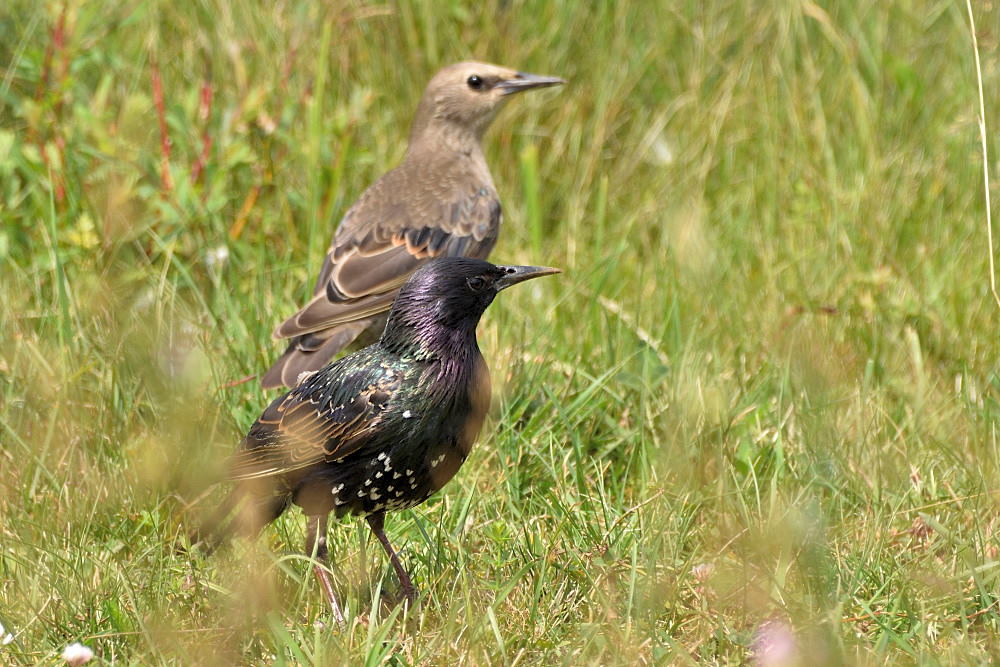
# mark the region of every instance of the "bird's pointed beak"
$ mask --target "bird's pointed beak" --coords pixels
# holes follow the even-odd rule
[[[507,79],[496,84],[496,88],[500,89],[504,95],[507,95],[537,88],[548,87],[565,84],[565,80],[559,77],[545,76],[521,72],[517,72],[513,78]]]
[[[501,268],[505,274],[494,283],[495,289],[499,291],[516,284],[532,279],[543,276],[561,273],[560,269],[549,267],[527,266],[502,266]]]

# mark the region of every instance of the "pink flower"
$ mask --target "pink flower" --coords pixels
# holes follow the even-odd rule
[[[706,582],[714,573],[715,569],[714,565],[710,563],[702,563],[691,567],[691,574],[697,582],[702,583]]]
[[[65,648],[61,655],[62,659],[74,667],[78,667],[88,662],[93,658],[94,654],[91,649],[79,643],[73,643]]]
[[[755,632],[752,644],[752,652],[754,663],[760,667],[775,667],[792,664],[798,656],[797,642],[793,631],[786,623],[776,620],[771,620],[760,625]]]

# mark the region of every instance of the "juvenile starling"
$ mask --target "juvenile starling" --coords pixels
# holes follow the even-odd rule
[[[529,266],[496,266],[479,259],[447,257],[425,264],[405,283],[393,305],[382,337],[374,344],[338,360],[305,379],[291,391],[273,401],[247,433],[232,461],[231,476],[238,485],[220,511],[220,519],[242,504],[242,532],[254,535],[293,503],[301,507],[308,518],[306,551],[322,561],[327,555],[326,528],[329,513],[363,515],[390,558],[407,600],[414,600],[415,588],[383,531],[384,512],[409,508],[424,502],[451,479],[464,462],[481,429],[491,399],[489,372],[477,343],[476,328],[482,314],[500,290],[532,278],[557,273],[557,269]],[[341,613],[325,570],[317,565],[315,570],[338,621]]]
[[[565,83],[559,78],[529,74],[486,63],[464,62],[445,67],[433,77],[424,92],[412,124],[407,152],[401,164],[378,179],[345,214],[328,250],[310,302],[275,330],[274,338],[290,339],[287,349],[260,380],[263,387],[293,386],[302,372],[319,369],[366,331],[377,337],[385,322],[385,314],[403,283],[420,266],[435,256],[462,256],[486,259],[496,242],[501,220],[501,205],[481,147],[482,136],[510,94]]]

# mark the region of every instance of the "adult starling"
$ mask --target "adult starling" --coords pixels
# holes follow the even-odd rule
[[[366,331],[377,337],[385,323],[385,315],[403,282],[422,264],[437,256],[462,256],[486,259],[496,242],[501,220],[501,206],[481,145],[483,134],[510,94],[565,83],[559,78],[529,74],[486,63],[464,62],[445,67],[433,77],[424,92],[412,124],[407,152],[401,164],[378,179],[343,216],[326,256],[310,302],[275,330],[274,338],[290,340],[286,350],[261,379],[262,387],[294,386],[301,373],[319,369]]]
[[[557,269],[529,266],[496,266],[480,259],[445,257],[425,264],[405,283],[393,305],[382,337],[374,344],[333,362],[272,402],[249,430],[232,462],[231,476],[238,483],[219,515],[228,516],[236,505],[243,505],[242,521],[233,521],[244,533],[255,534],[293,503],[303,508],[308,520],[306,551],[322,561],[327,555],[326,528],[329,513],[363,515],[390,558],[407,600],[414,600],[415,588],[382,529],[386,511],[410,508],[425,501],[449,481],[464,462],[481,429],[490,401],[489,371],[479,350],[475,331],[481,315],[500,290],[532,278],[557,273]],[[324,568],[314,568],[337,619],[342,617]]]

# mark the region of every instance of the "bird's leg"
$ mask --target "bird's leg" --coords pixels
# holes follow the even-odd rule
[[[373,514],[368,515],[367,520],[372,531],[375,535],[388,555],[402,587],[402,592],[406,599],[411,603],[416,599],[416,590],[409,576],[403,567],[400,559],[388,540],[384,532],[384,512],[378,512]]]
[[[344,619],[339,605],[336,599],[329,574],[324,566],[327,562],[328,551],[327,542],[327,514],[307,516],[307,536],[306,545],[307,553],[320,563],[314,564],[313,571],[320,584],[329,603],[334,618],[338,624],[343,625]]]

